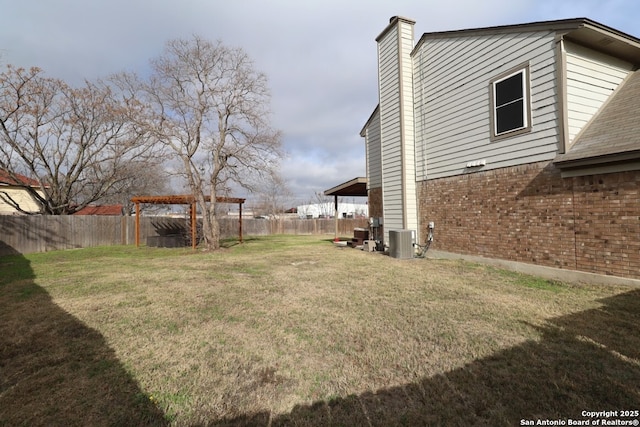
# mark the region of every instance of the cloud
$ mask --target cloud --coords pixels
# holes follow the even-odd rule
[[[377,104],[377,53],[375,39],[395,14],[416,20],[415,39],[428,32],[585,16],[638,37],[637,23],[640,16],[640,4],[634,0],[484,0],[454,0],[447,2],[428,0],[352,0],[299,1],[287,0],[247,0],[234,2],[219,0],[112,0],[108,2],[79,0],[38,1],[34,0],[0,0],[3,22],[0,31],[0,61],[23,66],[39,65],[49,76],[61,78],[73,84],[124,70],[145,74],[149,60],[160,53],[166,41],[195,34],[244,49],[254,61],[256,68],[268,76],[272,94],[273,125],[282,131],[284,145],[291,158],[284,159],[282,173],[294,194],[301,198],[313,196],[313,192],[327,189],[365,173],[364,144],[358,133]]]

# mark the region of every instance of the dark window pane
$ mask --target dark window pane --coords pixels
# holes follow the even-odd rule
[[[524,105],[523,100],[500,107],[496,108],[496,133],[499,134],[512,130],[519,129],[524,127]]]
[[[496,100],[496,106],[500,106],[507,103],[514,101],[523,97],[522,76],[522,72],[515,75],[495,84]]]

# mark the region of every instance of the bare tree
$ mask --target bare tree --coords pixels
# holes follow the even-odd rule
[[[282,177],[278,172],[274,170],[262,180],[255,184],[256,192],[258,199],[258,206],[260,210],[260,214],[274,218],[285,210],[284,205],[291,199],[292,194]]]
[[[322,191],[315,192],[315,203],[318,205],[319,215],[328,218],[334,215],[335,211],[335,203],[334,198],[330,196],[326,196]],[[341,197],[338,203],[342,203]]]
[[[203,236],[206,249],[219,248],[219,229],[216,211],[216,198],[227,193],[234,183],[248,188],[251,175],[270,172],[276,167],[281,154],[280,133],[271,128],[269,121],[269,106],[270,98],[265,75],[256,71],[252,62],[243,50],[226,47],[220,42],[214,43],[196,36],[187,40],[178,39],[168,42],[162,55],[152,61],[152,76],[137,88],[149,110],[147,121],[155,137],[170,147],[181,162],[185,178],[198,203],[203,216]],[[133,76],[124,76],[123,80],[134,81]]]
[[[24,189],[40,204],[42,214],[71,214],[93,202],[115,194],[122,186],[122,182],[129,179],[137,168],[142,168],[155,154],[146,143],[145,135],[133,119],[141,112],[140,106],[131,98],[125,98],[101,82],[86,82],[82,88],[72,88],[59,79],[45,78],[39,68],[26,69],[9,66],[0,76],[0,168],[17,181],[17,174],[24,174],[38,180],[42,193],[32,186],[24,184]],[[20,206],[9,198],[8,202],[21,212]]]
[[[98,203],[115,204],[122,204],[125,215],[132,215],[134,212],[135,205],[131,200],[134,196],[157,195],[169,194],[170,190],[168,175],[164,168],[163,157],[159,156],[155,159],[151,159],[142,167],[135,163],[123,168],[121,174],[123,178],[118,183],[117,190],[97,201]],[[146,205],[141,208],[146,212],[162,211],[166,206],[153,205]]]

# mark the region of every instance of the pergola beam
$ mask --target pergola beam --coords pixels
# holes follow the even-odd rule
[[[140,242],[140,204],[146,203],[149,204],[186,204],[190,206],[191,233],[192,247],[195,251],[197,234],[196,229],[197,225],[196,208],[196,198],[192,195],[170,195],[166,196],[137,196],[130,199],[136,205],[135,238],[137,248]],[[242,198],[224,197],[216,197],[216,202],[221,203],[231,203],[239,205],[239,242],[243,243],[242,228],[242,206],[246,199]],[[210,196],[205,196],[205,202],[210,202]]]

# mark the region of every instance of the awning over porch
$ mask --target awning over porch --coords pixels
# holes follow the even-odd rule
[[[367,177],[357,177],[325,191],[324,194],[327,196],[334,196],[334,211],[335,231],[334,242],[339,240],[337,233],[338,233],[338,196],[351,197],[368,197],[367,186]]]
[[[368,197],[367,188],[367,177],[357,177],[325,191],[324,194],[327,196],[335,196],[337,199],[337,196],[356,197]]]

